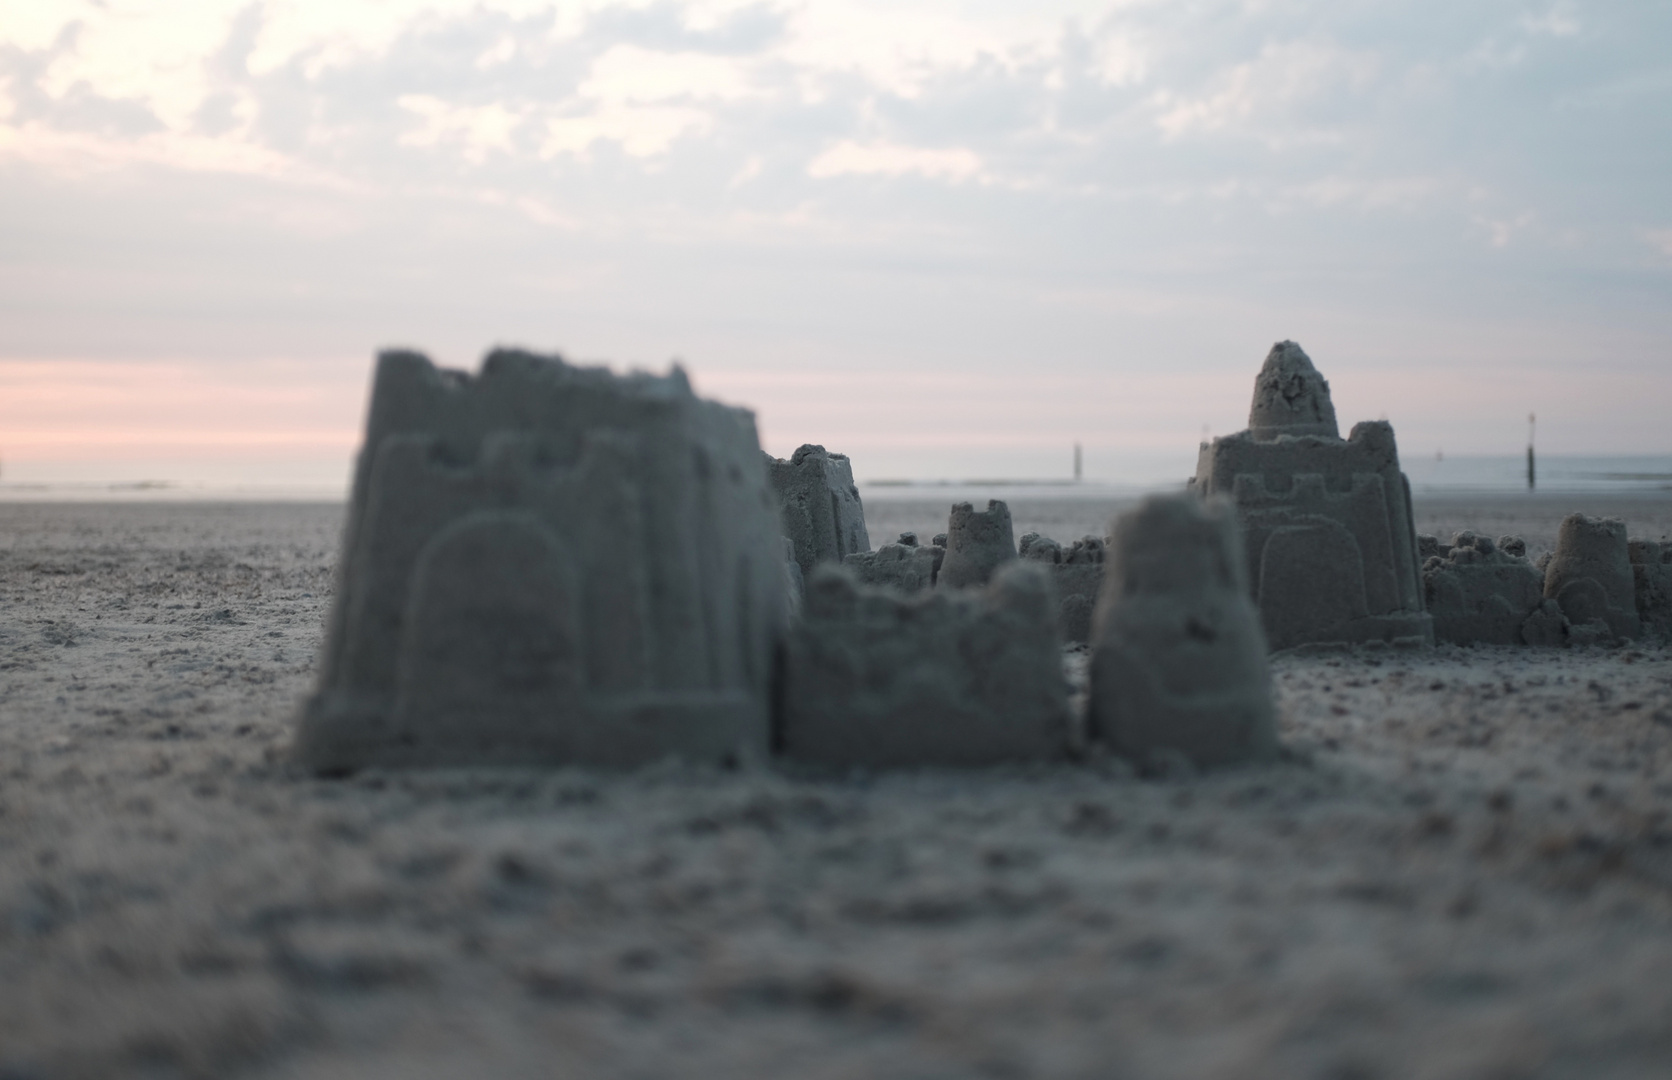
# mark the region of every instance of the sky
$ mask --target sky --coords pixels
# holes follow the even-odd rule
[[[1405,456],[1521,453],[1534,412],[1541,451],[1559,454],[1672,454],[1672,5],[1656,2],[1181,0],[1174,2],[711,2],[0,0],[0,480],[343,486],[357,442],[375,350],[414,346],[445,366],[472,368],[493,344],[517,344],[619,369],[686,366],[699,393],[754,409],[769,452],[815,441],[850,455],[859,478],[1062,477],[1082,442],[1088,478],[1146,483],[1189,474],[1200,438],[1243,428],[1254,375],[1272,341],[1298,340],[1331,382],[1341,420],[1391,419]]]

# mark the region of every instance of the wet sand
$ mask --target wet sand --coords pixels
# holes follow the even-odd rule
[[[664,766],[633,773],[442,771],[318,780],[287,769],[282,756],[298,699],[311,687],[335,555],[340,506],[5,505],[0,518],[0,1077],[652,1077],[1644,1077],[1664,1075],[1672,1043],[1672,654],[1660,643],[1605,650],[1455,649],[1284,657],[1274,664],[1286,758],[1267,768],[1141,778],[1115,759],[1044,768],[824,778]],[[1640,535],[1672,533],[1672,498],[1419,498],[1419,531],[1519,532],[1538,551],[1568,510],[1617,513]],[[1014,502],[1016,526],[1065,538],[1100,530],[1111,506]],[[896,499],[869,503],[873,542],[944,519],[945,499],[916,510]]]

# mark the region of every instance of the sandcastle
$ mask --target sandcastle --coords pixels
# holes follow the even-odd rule
[[[1563,519],[1558,532],[1557,547],[1546,568],[1542,594],[1556,601],[1571,624],[1570,637],[1576,641],[1601,641],[1637,637],[1642,630],[1637,608],[1636,585],[1624,521],[1573,514]]]
[[[1565,638],[1565,622],[1559,610],[1545,607],[1544,576],[1525,556],[1525,543],[1508,536],[1495,542],[1489,537],[1464,531],[1443,547],[1430,537],[1419,537],[1419,550],[1428,555],[1422,568],[1426,605],[1433,620],[1435,639],[1456,644],[1561,644]]]
[[[801,619],[790,628],[785,651],[783,708],[778,737],[779,750],[791,760],[828,766],[872,768],[986,764],[1059,758],[1067,752],[1069,715],[1049,579],[1037,565],[1014,563],[1000,569],[984,589],[933,589],[912,594],[860,584],[846,568],[822,566],[810,577]]]
[[[794,544],[794,557],[805,579],[819,562],[841,562],[847,554],[871,550],[861,501],[848,458],[814,444],[802,444],[788,460],[764,456],[776,500],[783,535]]]
[[[1201,767],[1269,759],[1276,754],[1275,716],[1266,646],[1258,613],[1249,597],[1233,508],[1221,499],[1202,501],[1185,495],[1152,497],[1114,522],[1093,632],[1088,734],[1124,755],[1141,759],[1160,753],[1177,753]]]
[[[1425,611],[1408,482],[1400,470],[1393,429],[1386,421],[1359,422],[1346,440],[1340,439],[1328,385],[1299,346],[1286,340],[1273,346],[1257,378],[1248,430],[1203,443],[1191,487],[1200,495],[1222,494],[1233,499],[1245,546],[1249,582],[1271,647],[1278,650],[1310,642],[1384,642],[1420,645],[1433,643],[1432,621]]]
[[[955,503],[951,508],[945,546],[946,552],[937,577],[937,585],[955,587],[977,586],[986,584],[1000,565],[1018,557],[1011,516],[1007,503],[999,500],[989,500],[986,511],[978,511],[968,502]]]
[[[714,762],[768,751],[773,657],[786,615],[782,542],[751,413],[696,398],[683,373],[618,375],[520,351],[497,350],[486,357],[479,375],[441,370],[416,352],[385,352],[379,356],[363,447],[359,453],[318,690],[305,707],[293,753],[300,762],[325,771],[374,764],[634,764],[671,754]]]
[[[1058,633],[1066,643],[1082,643],[1090,640],[1093,613],[1103,577],[1106,543],[1098,537],[1086,536],[1065,548],[1055,541],[1036,533],[1024,534],[1019,542],[1018,553],[1022,560],[1038,563],[1051,575],[1058,607]]]

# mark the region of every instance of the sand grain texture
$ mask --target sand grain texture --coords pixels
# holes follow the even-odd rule
[[[281,763],[296,704],[314,680],[340,508],[4,505],[0,519],[0,1077],[792,1076],[797,1077],[1651,1077],[1672,1061],[1672,655],[1662,646],[1568,652],[1502,648],[1326,653],[1277,661],[1282,762],[1211,775],[1138,778],[1122,763],[830,778],[661,766],[633,773],[476,771],[368,772],[337,781],[300,777]],[[1016,524],[1062,516],[1018,507]]]

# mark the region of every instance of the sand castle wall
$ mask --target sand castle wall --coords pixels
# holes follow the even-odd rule
[[[523,352],[500,350],[488,355],[478,376],[440,370],[418,353],[388,352],[379,357],[365,439],[357,465],[319,688],[305,710],[294,751],[300,761],[323,769],[379,764],[557,763],[630,764],[674,753],[711,760],[767,751],[772,655],[786,615],[782,545],[751,414],[696,398],[683,374],[621,376]]]
[[[1001,569],[985,589],[929,590],[910,595],[862,585],[844,568],[821,566],[809,581],[802,619],[790,629],[786,649],[780,747],[787,758],[829,766],[906,767],[933,765],[981,765],[1062,757],[1068,746],[1068,709],[1049,581],[1038,566],[1015,564]]]
[[[1634,590],[1637,610],[1643,629],[1672,640],[1672,542],[1664,538],[1658,541],[1634,539],[1627,544],[1634,580]]]
[[[882,545],[874,551],[850,553],[841,562],[862,584],[891,587],[906,592],[915,592],[935,586],[941,560],[945,553],[944,547],[919,545],[915,533],[902,533],[896,542]]]
[[[1019,559],[1039,564],[1050,574],[1058,609],[1058,634],[1066,643],[1082,643],[1090,640],[1093,614],[1103,578],[1106,544],[1101,538],[1086,536],[1066,547],[1035,532],[1022,536],[1018,546]]]
[[[1425,536],[1419,548],[1436,552],[1424,562],[1423,573],[1426,606],[1433,620],[1435,640],[1457,644],[1561,644],[1565,637],[1564,622],[1559,611],[1544,608],[1544,575],[1524,556],[1525,544],[1509,536],[1498,541],[1470,532],[1461,532],[1443,547]]]

